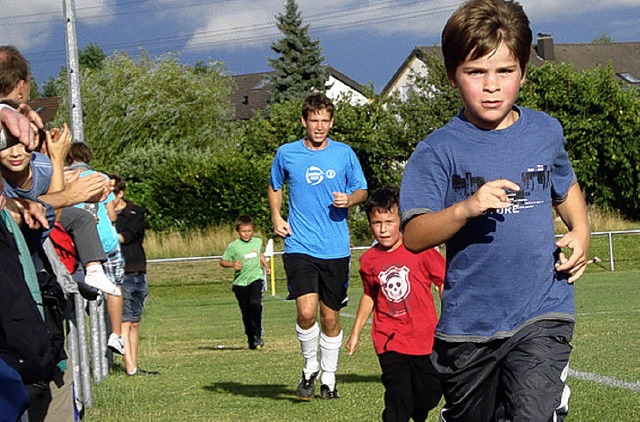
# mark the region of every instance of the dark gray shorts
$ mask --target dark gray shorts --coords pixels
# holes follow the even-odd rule
[[[346,306],[348,301],[347,293],[349,281],[350,265],[350,257],[331,259],[321,259],[303,254],[283,254],[284,269],[287,275],[289,295],[286,299],[291,300],[303,295],[311,293],[318,293],[320,300],[330,308],[337,311]]]
[[[463,343],[447,342],[436,338],[432,355],[434,366],[441,376],[443,391],[446,402],[442,412],[442,420],[447,422],[460,421],[524,420],[546,422],[552,420],[560,404],[565,382],[561,374],[567,365],[572,347],[569,343],[573,334],[574,322],[559,320],[541,320],[528,325],[509,338],[480,343],[467,342]]]

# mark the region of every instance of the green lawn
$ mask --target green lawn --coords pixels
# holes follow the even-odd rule
[[[246,347],[239,311],[230,287],[231,273],[222,270],[215,261],[185,263],[152,264],[149,272],[150,296],[143,321],[139,363],[141,367],[161,371],[158,377],[126,377],[118,359],[109,377],[93,389],[94,407],[86,410],[85,421],[212,421],[291,420],[362,421],[379,420],[383,405],[383,388],[379,379],[380,371],[369,336],[355,356],[341,355],[338,377],[341,400],[300,402],[295,398],[295,387],[300,375],[302,361],[294,331],[294,304],[283,300],[285,289],[282,271],[278,266],[277,296],[266,293],[264,303],[265,350],[250,351]],[[571,369],[594,378],[599,382],[570,378],[569,382],[573,391],[569,421],[640,421],[640,275],[638,271],[608,273],[594,267],[577,285],[578,323],[573,343]],[[353,269],[350,305],[343,312],[343,326],[348,336],[362,289]],[[606,382],[626,383],[627,388],[611,387]],[[429,421],[437,421],[437,412],[432,412]]]

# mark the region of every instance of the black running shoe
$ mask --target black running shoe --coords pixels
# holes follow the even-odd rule
[[[339,396],[336,386],[335,388],[335,385],[333,390],[330,390],[329,386],[323,384],[322,386],[321,384],[321,395],[324,399],[328,400],[332,399],[336,399],[340,398],[340,394]]]
[[[302,377],[297,387],[297,394],[300,400],[310,400],[314,397],[315,391],[315,381],[320,371],[316,371],[315,373],[311,374],[310,378],[306,380],[304,372],[302,373]]]

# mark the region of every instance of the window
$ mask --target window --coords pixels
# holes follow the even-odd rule
[[[625,81],[625,82],[633,84],[640,84],[640,79],[634,75],[628,72],[622,72],[616,74]]]

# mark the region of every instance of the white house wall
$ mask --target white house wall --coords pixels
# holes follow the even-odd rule
[[[362,105],[368,103],[368,99],[364,95],[357,91],[352,88],[346,84],[330,75],[327,84],[329,88],[326,93],[327,97],[334,101],[340,98],[341,96],[350,95],[349,102],[352,105]]]
[[[428,72],[427,65],[421,60],[414,56],[410,61],[407,66],[405,66],[398,78],[389,91],[387,95],[391,95],[397,93],[403,101],[407,99],[408,92],[416,87],[415,86],[414,82],[416,75],[426,77]]]

